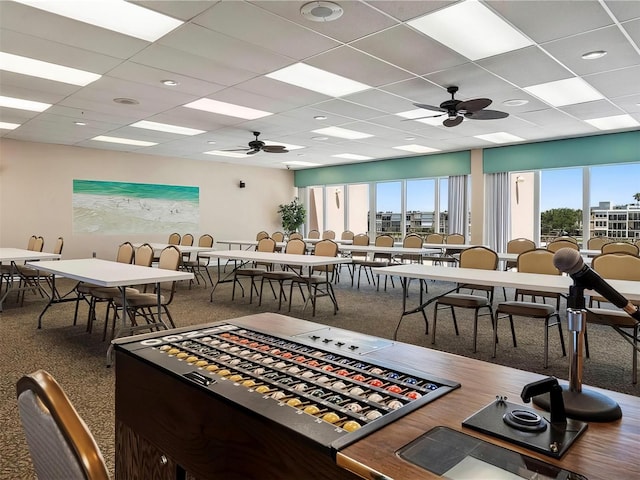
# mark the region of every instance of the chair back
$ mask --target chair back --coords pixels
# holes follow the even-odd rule
[[[192,234],[188,233],[181,238],[180,245],[187,246],[193,246],[194,241],[194,237]]]
[[[423,238],[418,234],[412,233],[405,236],[403,240],[403,248],[410,248],[421,249],[423,245]],[[411,263],[422,263],[422,252],[414,254],[400,254],[400,260],[404,263],[408,262]]]
[[[602,253],[628,253],[632,255],[638,256],[639,252],[639,247],[633,244],[626,242],[614,242],[603,245],[601,249]]]
[[[259,241],[264,238],[269,238],[269,234],[265,231],[259,231],[256,236],[256,240]]]
[[[561,236],[559,236],[554,239],[554,241],[561,240],[568,241],[576,244],[577,245],[578,244],[578,240],[574,237],[565,235]]]
[[[577,243],[566,239],[559,239],[551,242],[547,245],[547,250],[554,253],[563,248],[570,248],[575,250],[579,250],[579,247]]]
[[[303,235],[301,233],[297,232],[294,232],[289,235],[289,240],[295,239],[299,239],[301,240],[303,239]]]
[[[152,246],[148,243],[144,243],[138,247],[135,251],[134,257],[134,261],[135,265],[150,267],[152,264],[154,257],[154,250]]]
[[[43,251],[44,243],[44,239],[42,236],[38,236],[34,241],[31,250],[37,252],[41,252]]]
[[[561,273],[555,266],[553,263],[554,252],[550,250],[541,248],[536,248],[536,249],[521,253],[518,257],[517,262],[517,268],[519,272],[556,275],[560,275]]]
[[[325,230],[322,234],[322,239],[327,239],[334,240],[336,235],[334,230]]]
[[[301,255],[306,253],[306,243],[301,239],[290,239],[287,243],[285,249],[285,253],[290,254],[299,254]]]
[[[635,244],[635,245],[639,247],[640,250],[640,239],[636,241]]]
[[[445,243],[450,244],[455,244],[457,245],[464,244],[465,240],[464,235],[458,233],[454,233],[446,236]]]
[[[587,244],[587,249],[594,250],[601,250],[603,246],[604,245],[611,242],[612,240],[607,237],[601,236],[595,236],[597,237],[592,237],[588,239]]]
[[[353,237],[352,245],[357,246],[366,246],[370,245],[370,239],[368,235],[364,234],[358,234]],[[351,252],[351,257],[354,259],[366,259],[368,253],[364,252]]]
[[[56,254],[61,255],[63,250],[64,242],[63,237],[58,237],[58,238],[54,247],[53,253]]]
[[[27,250],[33,251],[34,250],[34,246],[37,239],[37,235],[33,235],[29,238],[27,246]]]
[[[395,240],[391,235],[387,234],[383,234],[376,237],[374,245],[381,247],[393,247]],[[391,260],[393,255],[390,253],[379,253],[378,252],[374,253],[374,260]]]
[[[271,236],[272,239],[277,242],[284,242],[284,233],[280,231],[275,231]]]
[[[116,262],[123,263],[132,263],[134,256],[135,250],[133,246],[130,242],[123,242],[118,248],[116,259]]]
[[[19,379],[17,383],[17,400],[20,417],[34,467],[38,478],[109,480],[109,474],[102,455],[94,438],[86,425],[73,406],[69,399],[55,379],[47,371],[39,370]]]
[[[158,263],[158,268],[168,270],[177,271],[180,267],[182,255],[178,247],[170,244],[161,251]],[[176,281],[160,282],[160,288],[161,292],[170,291],[169,298],[165,300],[164,304],[169,304],[172,300],[176,285]]]
[[[275,240],[269,237],[267,237],[259,240],[256,248],[256,251],[263,252],[271,252],[271,253],[275,252],[276,244]]]
[[[214,241],[214,239],[212,235],[208,234],[204,234],[199,237],[198,244],[199,247],[209,248],[213,247]]]
[[[171,245],[179,245],[181,241],[181,236],[179,233],[175,232],[170,234],[169,238],[167,243]]]
[[[640,257],[631,254],[619,252],[613,253],[603,253],[593,258],[592,263],[592,267],[601,277],[609,279],[637,281],[640,280]]]
[[[469,268],[489,270],[495,270],[498,265],[498,256],[496,252],[484,246],[473,246],[475,247],[470,247],[464,250],[460,253],[460,260],[459,264],[460,268]]]
[[[426,236],[425,241],[427,243],[439,244],[443,244],[444,242],[444,237],[442,234],[436,233],[431,233]]]
[[[507,253],[519,254],[529,250],[532,250],[536,248],[535,242],[529,239],[523,238],[511,239],[507,244]]]
[[[323,239],[315,245],[314,255],[319,256],[336,257],[338,253],[339,248],[337,243],[330,239]],[[332,272],[335,270],[335,265],[325,265],[312,267],[314,271],[325,272],[325,271]]]
[[[308,234],[308,238],[313,239],[320,239],[320,233],[318,230],[314,229],[312,230],[310,230]]]
[[[341,236],[341,240],[353,240],[354,236],[354,234],[353,232],[349,230],[346,230],[342,232]]]

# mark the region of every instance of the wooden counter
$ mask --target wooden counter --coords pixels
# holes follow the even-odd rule
[[[621,420],[609,423],[592,423],[560,461],[462,427],[462,421],[494,400],[497,395],[507,396],[509,401],[520,404],[520,394],[524,385],[544,377],[540,375],[401,343],[396,342],[391,346],[366,353],[362,358],[371,361],[388,361],[461,383],[461,387],[378,430],[338,452],[335,464],[324,452],[315,453],[312,447],[270,431],[269,423],[235,413],[233,405],[218,405],[206,421],[192,413],[207,408],[205,397],[172,385],[148,365],[133,360],[116,349],[116,478],[144,478],[161,464],[170,464],[169,474],[161,478],[214,478],[200,475],[215,462],[225,463],[225,467],[216,478],[353,479],[346,468],[366,479],[418,479],[441,478],[400,458],[395,452],[435,426],[446,426],[586,476],[589,480],[637,478],[640,467],[640,398],[584,386],[605,394],[619,403],[624,414]],[[266,329],[273,335],[291,336],[320,329],[327,326],[276,314],[265,313],[230,320],[233,324],[247,328]],[[171,391],[177,397],[169,403],[169,395],[158,394]],[[146,474],[139,473],[142,464],[149,466]],[[265,445],[274,447],[271,451],[262,451]],[[279,465],[277,470],[270,465]]]

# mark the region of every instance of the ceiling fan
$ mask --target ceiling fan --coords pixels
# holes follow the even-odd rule
[[[451,94],[451,99],[441,103],[439,107],[418,103],[414,103],[415,106],[437,112],[444,112],[439,114],[426,117],[413,118],[417,120],[421,118],[429,118],[447,115],[448,118],[443,121],[443,125],[447,127],[453,127],[459,125],[466,118],[477,120],[484,120],[499,119],[508,117],[509,113],[493,110],[485,110],[485,108],[491,104],[492,100],[485,98],[480,98],[463,101],[454,99],[454,95],[458,90],[458,86],[449,86],[446,91]]]
[[[262,151],[269,153],[289,153],[285,146],[281,145],[267,145],[262,141],[258,139],[260,132],[255,132],[254,130],[253,135],[255,136],[255,140],[250,141],[247,148],[228,150],[224,151],[246,151],[246,155],[252,155]]]

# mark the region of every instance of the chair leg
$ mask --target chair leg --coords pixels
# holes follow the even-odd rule
[[[434,316],[432,326],[432,338],[431,343],[435,345],[436,328],[437,324],[438,308],[437,302],[436,305],[434,309]]]

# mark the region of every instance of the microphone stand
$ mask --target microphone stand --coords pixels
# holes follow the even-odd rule
[[[602,422],[615,421],[622,417],[621,409],[615,401],[604,395],[591,390],[582,390],[582,383],[584,335],[586,323],[586,315],[584,291],[585,287],[577,281],[570,288],[567,304],[567,313],[568,329],[571,333],[571,340],[569,346],[570,363],[569,368],[569,385],[562,385],[562,393],[565,405],[565,410],[568,417],[580,420]],[[549,394],[533,397],[533,403],[546,410],[550,410],[550,399]]]

